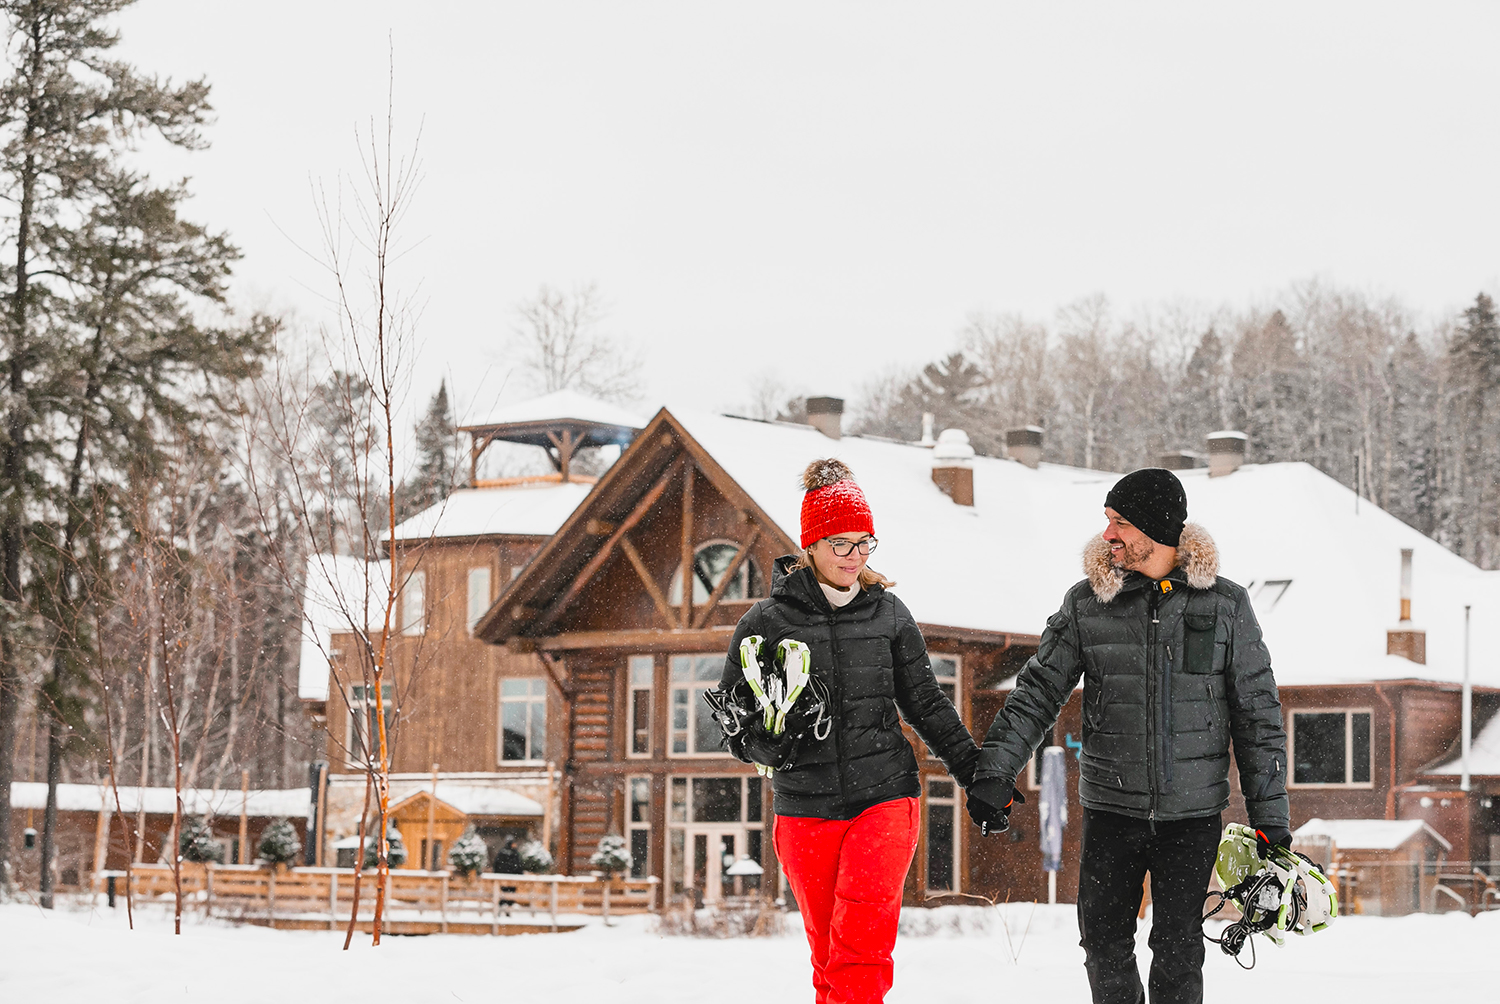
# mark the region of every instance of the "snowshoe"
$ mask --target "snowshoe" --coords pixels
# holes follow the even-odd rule
[[[1204,936],[1238,961],[1241,951],[1253,934],[1260,933],[1277,945],[1283,944],[1287,933],[1305,935],[1324,929],[1339,915],[1336,888],[1308,857],[1274,845],[1265,859],[1259,855],[1254,829],[1239,823],[1229,823],[1220,842],[1214,871],[1222,892],[1209,893],[1219,901],[1204,919],[1214,916],[1228,904],[1233,904],[1242,916],[1226,927],[1218,939]],[[1250,966],[1254,966],[1253,944]]]

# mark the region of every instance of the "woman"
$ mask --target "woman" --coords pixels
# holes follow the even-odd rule
[[[847,466],[836,460],[818,460],[806,468],[801,516],[801,555],[777,559],[771,596],[755,604],[739,622],[720,686],[720,701],[745,693],[742,645],[748,638],[768,673],[784,640],[807,645],[812,679],[792,707],[785,733],[765,729],[760,714],[747,714],[744,728],[730,738],[730,749],[741,759],[771,768],[775,818],[772,842],[802,913],[811,951],[817,1002],[880,1002],[892,984],[892,958],[903,885],[918,841],[920,785],[915,754],[901,731],[898,710],[964,787],[970,783],[979,754],[973,739],[935,679],[921,633],[906,606],[888,590],[893,584],[866,565],[876,543],[871,510]]]

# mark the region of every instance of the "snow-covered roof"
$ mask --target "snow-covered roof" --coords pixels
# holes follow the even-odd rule
[[[332,632],[345,633],[365,619],[368,630],[379,630],[383,622],[388,585],[389,563],[385,561],[368,562],[355,556],[313,554],[307,559],[304,592],[304,610],[299,661],[299,697],[305,700],[328,700],[329,657]]]
[[[880,547],[870,564],[898,583],[897,591],[921,622],[954,627],[1038,634],[1068,587],[1080,577],[1078,555],[1087,537],[1102,528],[1102,498],[1119,475],[1047,464],[1033,470],[1015,461],[982,457],[973,459],[975,506],[958,506],[932,482],[930,448],[859,437],[831,440],[810,426],[763,422],[690,412],[673,412],[686,429],[793,541],[799,538],[802,471],[812,458],[835,456],[849,465],[870,503]]]
[[[541,481],[530,483],[456,490],[445,500],[418,513],[395,528],[394,540],[423,540],[431,538],[456,538],[506,534],[548,536],[555,533],[588,493],[592,483]]]
[[[1329,819],[1313,818],[1296,830],[1293,837],[1329,836],[1336,848],[1348,850],[1394,850],[1421,833],[1426,832],[1446,850],[1451,850],[1451,844],[1427,823],[1418,819],[1393,820],[1377,819]]]
[[[498,425],[571,420],[591,424],[613,426],[638,430],[648,423],[642,417],[611,403],[589,397],[570,390],[562,390],[501,408],[483,418],[464,422],[464,428]]]
[[[259,817],[304,817],[310,809],[310,790],[306,787],[288,789],[251,789],[245,804],[247,815]],[[58,785],[58,806],[60,811],[114,811],[116,806],[114,789],[107,785],[64,783]],[[242,793],[238,787],[215,791],[211,789],[188,789],[183,792],[185,811],[191,815],[214,815],[237,816],[241,813]],[[174,788],[121,786],[119,790],[120,806],[125,813],[140,812],[143,800],[146,813],[170,815],[174,812],[176,795]],[[46,803],[47,785],[42,782],[12,782],[11,803],[14,808],[43,809]]]
[[[1500,776],[1500,714],[1495,714],[1471,741],[1469,771],[1472,776]],[[1461,757],[1456,755],[1451,759],[1436,767],[1423,771],[1424,774],[1460,776],[1462,772]]]
[[[1250,465],[1213,479],[1205,468],[1178,472],[1188,494],[1190,519],[1202,524],[1217,541],[1223,575],[1249,588],[1281,685],[1304,685],[1409,678],[1456,682],[1462,677],[1463,604],[1472,604],[1473,681],[1500,688],[1500,574],[1483,571],[1364,499],[1357,505],[1354,493],[1306,463]],[[881,546],[872,564],[898,583],[898,592],[921,623],[1038,635],[1066,590],[1082,576],[1079,557],[1085,542],[1103,529],[1103,499],[1119,474],[1042,463],[1036,470],[1007,459],[973,458],[975,506],[955,505],[931,480],[931,451],[918,445],[855,437],[832,441],[809,426],[761,422],[685,411],[672,414],[789,537],[799,535],[802,469],[814,457],[836,456],[851,466],[871,505]],[[1414,549],[1414,626],[1426,629],[1426,666],[1386,654],[1386,633],[1399,615],[1400,549]]]
[[[540,803],[511,789],[494,785],[480,785],[440,780],[436,786],[437,799],[467,815],[500,816],[543,816],[543,808]],[[421,794],[431,793],[432,787],[428,785],[408,791],[393,801],[393,805]]]

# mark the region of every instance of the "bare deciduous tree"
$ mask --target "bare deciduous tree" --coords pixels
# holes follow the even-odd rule
[[[570,294],[542,284],[535,296],[519,304],[509,351],[535,388],[544,394],[567,389],[618,402],[639,400],[642,360],[624,343],[597,330],[607,313],[603,299],[594,283],[579,285]]]

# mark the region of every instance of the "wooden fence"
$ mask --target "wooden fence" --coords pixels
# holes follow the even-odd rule
[[[483,874],[466,878],[453,873],[398,869],[389,872],[384,929],[411,932],[499,933],[516,930],[525,917],[524,927],[535,930],[545,916],[549,930],[559,930],[558,915],[619,915],[655,912],[659,878],[606,880],[593,876]],[[353,907],[354,869],[304,867],[285,869],[254,866],[182,864],[182,889],[185,908],[201,910],[205,915],[286,926],[339,929],[347,925]],[[176,889],[170,865],[141,865],[130,869],[131,888],[137,902],[170,901]],[[358,921],[364,930],[372,923],[377,877],[372,868],[362,875]],[[118,893],[123,895],[124,871],[103,871],[95,879],[101,888],[112,877],[119,883]]]

